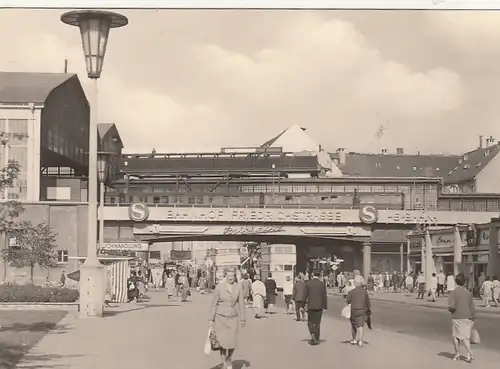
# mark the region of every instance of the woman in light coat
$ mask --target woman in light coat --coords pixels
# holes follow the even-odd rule
[[[216,286],[214,296],[211,307],[209,320],[218,342],[220,346],[220,352],[223,369],[232,369],[232,359],[237,343],[239,328],[245,326],[245,312],[243,295],[240,284],[236,283],[236,276],[234,270],[226,270],[224,273],[224,279]]]
[[[260,319],[262,311],[264,304],[266,293],[266,288],[265,284],[261,281],[260,277],[257,273],[254,277],[254,281],[251,288],[253,304],[256,319]]]

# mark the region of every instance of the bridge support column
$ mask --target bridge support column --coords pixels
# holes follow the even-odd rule
[[[498,245],[499,239],[498,234],[500,230],[500,218],[496,218],[491,220],[491,225],[489,231],[489,255],[487,267],[487,275],[491,277],[500,275],[500,270],[499,249]]]
[[[365,283],[367,283],[369,275],[371,271],[371,246],[370,242],[365,242],[363,245],[363,264],[362,266],[363,276],[365,280]]]

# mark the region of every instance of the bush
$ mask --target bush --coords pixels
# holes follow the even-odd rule
[[[31,303],[35,302],[42,303],[69,303],[77,301],[79,297],[79,291],[73,289],[57,287],[44,287],[28,285],[16,285],[10,284],[6,285],[0,285],[0,302],[13,302],[20,303],[27,302]]]

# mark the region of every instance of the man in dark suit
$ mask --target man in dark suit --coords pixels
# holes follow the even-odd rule
[[[314,271],[312,279],[306,282],[306,300],[308,312],[308,326],[311,337],[310,343],[313,345],[318,345],[320,338],[320,327],[322,316],[322,312],[327,309],[327,294],[326,285],[319,279],[320,273],[319,271]]]
[[[303,279],[303,275],[301,273],[297,278],[297,279],[293,287],[292,298],[295,303],[296,317],[296,321],[301,321],[305,314],[304,308],[305,310],[306,290],[306,284]]]

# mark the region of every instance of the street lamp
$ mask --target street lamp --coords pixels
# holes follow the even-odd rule
[[[98,236],[99,245],[98,249],[102,249],[101,248],[104,242],[104,218],[103,214],[105,193],[105,185],[107,181],[109,172],[110,162],[111,156],[114,154],[110,152],[99,151],[97,154],[97,172],[100,189],[99,187],[99,238]]]
[[[80,316],[85,317],[98,317],[102,316],[105,288],[103,267],[100,263],[97,256],[97,207],[98,157],[97,102],[98,86],[97,82],[101,75],[104,58],[110,29],[127,25],[128,20],[125,16],[111,12],[96,10],[69,11],[61,16],[61,21],[66,24],[79,27],[81,36],[88,77],[92,80],[93,88],[93,95],[91,101],[91,113],[89,129],[89,145],[88,194],[88,213],[87,258],[81,267],[80,290]]]

